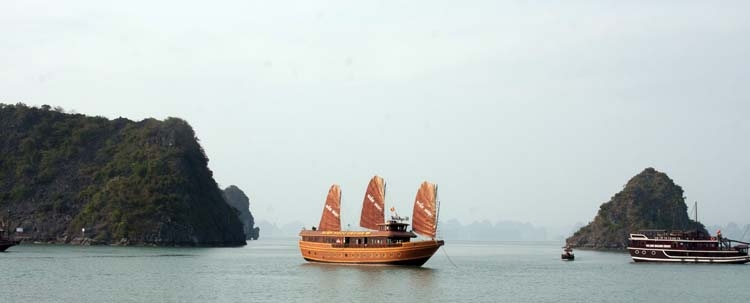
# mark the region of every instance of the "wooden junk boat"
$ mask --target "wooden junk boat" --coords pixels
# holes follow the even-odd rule
[[[636,262],[671,262],[694,263],[718,263],[741,264],[750,262],[748,254],[748,243],[729,239],[722,237],[720,231],[713,237],[701,231],[691,231],[687,232],[681,231],[648,230],[630,234],[628,249],[632,259]]]
[[[384,217],[385,201],[385,183],[382,177],[374,176],[370,181],[364,198],[360,221],[360,226],[368,230],[362,231],[341,231],[340,211],[341,191],[338,185],[332,185],[329,191],[318,228],[301,231],[299,245],[301,253],[304,259],[311,262],[350,264],[392,265],[421,266],[443,245],[444,241],[435,239],[439,206],[437,200],[437,185],[427,182],[422,183],[416,195],[413,212],[412,231],[407,230],[408,224],[402,222],[409,219],[395,216],[386,221]],[[417,234],[430,239],[412,241],[413,238],[417,238]]]

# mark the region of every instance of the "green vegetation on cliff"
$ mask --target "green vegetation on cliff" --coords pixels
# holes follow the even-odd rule
[[[597,215],[592,222],[580,229],[565,242],[574,247],[599,248],[609,248],[622,249],[627,247],[629,233],[647,229],[680,230],[699,230],[706,232],[703,225],[690,219],[688,215],[682,188],[674,183],[667,175],[652,168],[648,168],[628,181],[623,190],[613,196],[610,201],[601,205]]]
[[[25,237],[37,241],[69,242],[82,236],[99,243],[232,246],[245,244],[242,228],[235,211],[225,201],[207,165],[208,160],[191,127],[183,120],[171,117],[162,122],[151,118],[136,122],[121,118],[110,120],[100,117],[88,117],[78,114],[67,114],[44,105],[40,109],[21,105],[0,105],[0,209],[12,211],[14,225],[24,228]]]

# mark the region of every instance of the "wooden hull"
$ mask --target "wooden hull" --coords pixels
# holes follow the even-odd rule
[[[660,262],[683,263],[705,263],[728,264],[742,264],[750,262],[750,257],[746,254],[735,251],[697,251],[675,250],[666,249],[640,248],[629,247],[628,249],[634,262]]]
[[[444,245],[444,241],[440,240],[428,240],[424,241],[407,242],[385,246],[366,246],[346,247],[334,244],[303,241],[299,241],[299,245],[302,256],[306,261],[324,263],[350,264],[383,265],[422,266],[437,250],[440,246]]]

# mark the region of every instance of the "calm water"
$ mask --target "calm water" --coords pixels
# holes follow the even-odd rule
[[[747,301],[750,272],[750,265],[634,264],[625,253],[576,251],[576,262],[559,261],[559,243],[475,242],[450,242],[421,268],[325,265],[307,263],[300,257],[295,239],[262,239],[242,248],[174,248],[86,247],[39,245],[20,245],[0,255],[0,302],[377,302],[459,302],[716,302]]]

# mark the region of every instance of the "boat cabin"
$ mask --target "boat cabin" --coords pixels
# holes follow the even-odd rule
[[[399,222],[395,220],[391,220],[377,225],[380,230],[374,231],[302,231],[300,234],[302,241],[322,243],[329,243],[334,247],[357,247],[361,248],[370,247],[384,247],[398,245],[405,242],[410,242],[411,238],[416,238],[416,235],[408,229],[409,224]]]
[[[654,230],[643,230],[638,233],[631,233],[629,239],[629,246],[635,248],[658,249],[684,250],[693,251],[737,251],[742,254],[747,254],[747,243],[722,237],[720,233],[713,237],[700,231],[676,231]]]
[[[399,231],[406,232],[409,224],[399,222],[395,220],[390,220],[389,222],[377,224],[379,228],[380,231]]]

